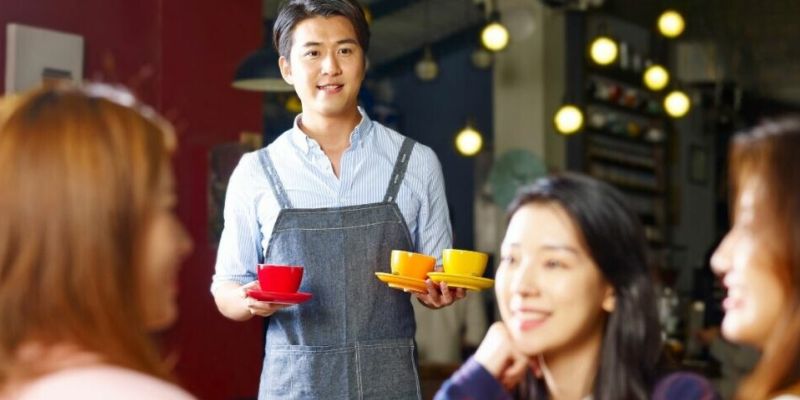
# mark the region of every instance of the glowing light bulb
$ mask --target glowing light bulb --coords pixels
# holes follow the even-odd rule
[[[590,53],[592,60],[601,65],[608,65],[616,60],[618,53],[618,47],[616,42],[609,38],[604,36],[600,36],[593,41],[590,48]]]
[[[482,135],[469,124],[467,124],[457,135],[455,141],[457,151],[464,156],[473,156],[481,150],[483,142]]]
[[[488,49],[495,52],[503,50],[508,45],[509,39],[509,33],[505,26],[504,26],[498,22],[492,22],[484,27],[481,33],[481,40],[483,45]]]
[[[680,35],[684,31],[685,23],[681,14],[673,10],[667,10],[661,14],[658,20],[658,28],[662,35],[669,38],[674,38]]]
[[[675,118],[679,118],[687,114],[691,106],[691,103],[689,97],[681,91],[676,90],[667,95],[664,100],[664,108],[669,115]]]
[[[665,68],[659,65],[655,64],[647,68],[645,71],[643,78],[645,84],[650,90],[658,91],[666,87],[669,82],[669,74]]]
[[[563,134],[568,135],[578,132],[582,128],[584,119],[582,111],[576,106],[568,104],[561,107],[556,113],[554,117],[554,123],[558,132]]]

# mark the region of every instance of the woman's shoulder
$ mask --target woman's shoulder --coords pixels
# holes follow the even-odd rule
[[[16,399],[20,400],[59,399],[67,400],[72,399],[90,400],[95,399],[108,399],[112,398],[121,400],[149,398],[171,400],[188,400],[195,399],[192,395],[175,385],[148,375],[128,369],[112,366],[94,366],[90,367],[73,368],[46,375],[32,382],[24,387]]]
[[[675,399],[688,400],[716,400],[721,398],[707,378],[695,373],[689,372],[672,372],[662,377],[656,384],[652,397],[653,400],[671,400]]]

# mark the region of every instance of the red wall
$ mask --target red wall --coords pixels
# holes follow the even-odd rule
[[[143,101],[154,106],[171,119],[178,129],[180,145],[175,162],[179,199],[178,213],[194,239],[196,250],[185,264],[181,274],[180,315],[178,323],[166,336],[167,348],[179,356],[176,372],[182,384],[201,399],[225,399],[255,397],[262,353],[261,324],[257,321],[242,324],[228,321],[219,315],[208,290],[216,253],[208,244],[207,223],[208,151],[216,144],[237,139],[242,130],[259,131],[261,127],[261,95],[231,89],[230,82],[239,60],[261,44],[261,0],[239,0],[227,2],[212,0],[0,0],[0,67],[5,68],[5,24],[15,22],[78,34],[84,37],[85,66],[84,77],[132,85]],[[5,84],[3,72],[0,76],[0,88]]]

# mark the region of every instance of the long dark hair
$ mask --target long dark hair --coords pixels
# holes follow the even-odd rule
[[[637,216],[632,212],[622,194],[608,184],[586,176],[575,174],[559,174],[538,179],[531,185],[521,190],[509,208],[509,219],[522,207],[529,204],[556,204],[563,208],[576,226],[590,256],[598,266],[603,276],[613,288],[615,295],[615,306],[605,325],[599,367],[594,380],[593,399],[647,399],[656,374],[656,365],[660,356],[661,341],[653,279],[646,257],[646,245],[643,230]],[[543,380],[530,380],[530,397],[537,399],[547,398],[547,390]]]
[[[757,399],[770,398],[800,381],[800,299],[800,156],[800,118],[795,116],[763,122],[748,132],[740,133],[734,138],[730,150],[730,176],[733,198],[737,198],[742,186],[749,180],[756,179],[764,185],[764,196],[757,206],[768,224],[767,240],[774,245],[762,249],[763,255],[772,267],[772,271],[786,284],[787,308],[782,311],[781,318],[766,339],[761,358],[752,373],[743,383],[736,397],[742,399]]]

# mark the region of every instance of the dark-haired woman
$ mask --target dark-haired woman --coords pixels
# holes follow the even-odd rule
[[[717,397],[706,380],[693,374],[672,374],[658,383],[657,365],[660,355],[661,343],[651,271],[647,266],[644,236],[636,215],[629,210],[622,195],[605,183],[578,175],[564,175],[542,178],[521,192],[510,207],[510,220],[501,250],[501,260],[496,277],[496,294],[502,320],[491,327],[475,355],[440,390],[436,399],[509,399],[512,391],[527,399],[649,399],[653,398],[686,399],[713,399]]]

